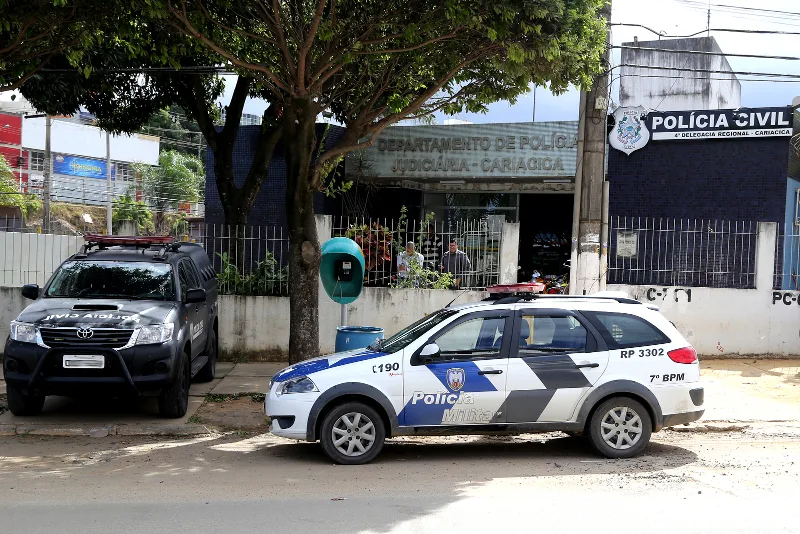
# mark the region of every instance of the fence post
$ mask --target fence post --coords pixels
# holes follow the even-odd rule
[[[499,273],[499,284],[513,284],[517,282],[518,268],[519,241],[520,227],[520,223],[509,223],[503,222],[501,229],[501,235],[498,265]]]
[[[332,238],[333,232],[333,217],[330,215],[315,215],[315,219],[318,237],[319,245],[322,246],[327,241]]]
[[[755,282],[756,289],[763,290],[771,290],[773,287],[773,283],[775,271],[777,232],[777,223],[773,222],[758,222],[758,229],[756,243]]]

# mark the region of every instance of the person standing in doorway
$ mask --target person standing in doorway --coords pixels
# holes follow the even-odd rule
[[[467,282],[467,277],[471,267],[470,261],[465,253],[458,249],[458,245],[456,240],[452,239],[449,244],[449,250],[443,254],[440,267],[443,272],[447,272],[452,274],[454,278],[454,284],[455,288],[459,288]]]

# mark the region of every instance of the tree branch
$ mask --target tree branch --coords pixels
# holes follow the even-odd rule
[[[245,76],[239,76],[230,103],[227,107],[226,118],[224,126],[219,136],[226,142],[231,141],[236,139],[241,121],[243,107],[249,94],[253,79]]]
[[[306,69],[307,57],[310,51],[317,33],[323,15],[327,0],[318,0],[317,8],[311,23],[310,27],[303,43],[298,53],[298,66],[297,73],[299,80],[299,86],[302,90],[301,96],[305,96],[306,92],[307,74]]]
[[[264,66],[240,60],[238,57],[216,44],[194,27],[188,19],[188,16],[185,11],[185,3],[180,0],[184,8],[183,14],[173,7],[172,0],[168,0],[168,9],[173,16],[181,22],[183,26],[172,24],[177,29],[194,37],[201,40],[206,46],[238,67],[263,74],[273,83],[276,88],[289,92],[289,87],[273,72]],[[279,98],[283,95],[271,88],[270,88]]]

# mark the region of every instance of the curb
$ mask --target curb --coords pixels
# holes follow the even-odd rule
[[[11,436],[18,435],[64,437],[95,437],[100,438],[110,436],[188,436],[207,435],[213,433],[213,430],[205,426],[196,424],[152,425],[133,424],[127,425],[106,425],[94,426],[72,425],[49,425],[22,424],[18,425],[0,425],[0,436]]]

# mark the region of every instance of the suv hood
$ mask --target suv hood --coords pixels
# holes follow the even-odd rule
[[[163,323],[177,304],[171,301],[143,301],[119,299],[90,299],[40,298],[21,313],[17,320],[44,326],[75,326],[79,325],[99,327],[127,327],[132,328],[138,326]]]

